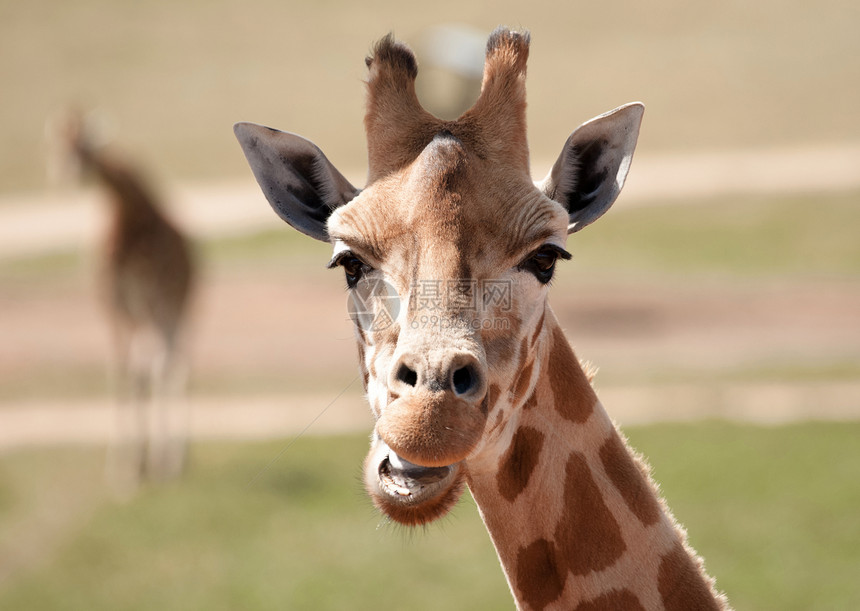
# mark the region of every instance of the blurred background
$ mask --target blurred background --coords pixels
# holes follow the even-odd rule
[[[393,1],[347,2],[41,0],[0,2],[0,608],[5,609],[489,609],[512,608],[511,597],[473,503],[467,498],[445,522],[414,534],[383,524],[363,496],[358,478],[371,420],[363,402],[342,276],[324,269],[330,252],[281,224],[258,191],[230,127],[238,120],[265,124],[311,138],[356,185],[364,184],[363,61],[373,42],[391,30],[418,52],[420,97],[439,114],[453,117],[477,95],[474,78],[485,38],[499,23],[530,30],[528,131],[534,176],[541,179],[579,123],[629,101],[642,100],[647,110],[628,184],[610,214],[568,243],[574,259],[561,268],[550,299],[580,357],[600,367],[595,384],[606,408],[653,465],[665,496],[737,609],[844,609],[860,607],[860,517],[860,144],[860,4],[843,0],[737,2],[435,2],[423,8]],[[109,210],[97,183],[48,185],[45,118],[69,103],[98,110],[107,138],[147,175],[175,220],[194,241],[201,274],[191,316],[190,359],[191,454],[186,476],[117,501],[103,481],[104,448],[112,430],[110,331],[94,290],[99,247]]]

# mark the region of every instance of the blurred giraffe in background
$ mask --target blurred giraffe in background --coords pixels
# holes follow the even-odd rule
[[[56,175],[92,176],[106,193],[109,206],[109,224],[99,256],[99,289],[112,332],[114,346],[113,365],[118,407],[116,436],[108,455],[108,478],[117,486],[133,488],[143,481],[168,479],[181,473],[184,467],[187,441],[187,409],[181,399],[186,381],[186,367],[183,346],[195,273],[190,243],[165,215],[161,204],[144,176],[135,165],[104,145],[92,120],[75,111],[68,110],[49,120],[46,130],[52,165],[48,167]]]

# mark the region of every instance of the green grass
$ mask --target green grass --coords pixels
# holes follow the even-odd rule
[[[59,554],[56,565],[23,579],[0,596],[1,608],[219,609],[350,608],[370,600],[415,608],[455,608],[462,604],[495,601],[496,608],[508,602],[503,576],[493,569],[494,552],[473,508],[465,507],[432,532],[409,534],[389,526],[379,527],[379,519],[359,490],[358,469],[366,447],[365,436],[325,440],[302,440],[269,468],[261,472],[281,451],[282,445],[201,447],[194,454],[195,471],[186,485],[147,490],[132,504],[121,506],[105,505],[79,537]]]
[[[793,385],[830,384],[842,382],[852,382],[860,379],[860,363],[849,357],[813,362],[795,356],[781,360],[774,358],[763,362],[740,366],[706,367],[694,362],[685,364],[663,365],[658,368],[643,367],[618,369],[600,368],[596,380],[597,388],[606,388],[630,386],[647,386],[656,391],[666,385],[694,385],[700,388],[723,389],[735,386],[742,388],[747,384],[783,384],[790,389]]]
[[[589,228],[571,238],[569,250],[574,253],[578,273],[622,272],[626,274],[654,273],[673,277],[730,279],[771,278],[794,278],[843,279],[860,275],[860,242],[857,238],[857,229],[860,225],[860,192],[840,194],[786,197],[747,196],[703,202],[623,208],[623,200],[601,220],[599,228]]]
[[[859,424],[809,424],[770,429],[724,425],[665,425],[635,429],[631,434],[632,441],[646,453],[677,516],[688,526],[692,543],[707,558],[707,565],[738,609],[851,609],[860,606],[860,588],[855,577],[860,555],[860,521],[855,508],[860,500],[860,447],[857,443]]]
[[[83,264],[83,255],[77,251],[65,250],[60,250],[34,255],[0,259],[0,278],[4,283],[15,280],[35,278],[41,279],[46,278],[65,277],[78,274]]]
[[[363,435],[325,439],[302,439],[284,451],[285,444],[220,444],[195,447],[192,472],[182,484],[146,489],[131,504],[102,503],[83,528],[57,549],[50,559],[0,585],[0,608],[19,609],[375,609],[488,609],[513,608],[490,543],[470,501],[463,502],[444,523],[414,532],[382,525],[359,489],[359,465],[367,446]],[[855,511],[860,499],[860,424],[809,424],[772,428],[705,423],[638,427],[628,430],[632,443],[649,457],[662,488],[677,517],[688,527],[693,545],[706,557],[708,567],[738,609],[775,610],[851,609],[860,607],[856,568],[860,559],[860,522]],[[7,471],[0,470],[0,504],[5,510],[29,489],[49,486],[49,482],[18,477],[12,486]],[[44,454],[33,451],[16,456],[15,466],[25,471]],[[93,478],[92,465],[80,460],[81,469],[65,478]],[[38,475],[48,476],[42,459]]]

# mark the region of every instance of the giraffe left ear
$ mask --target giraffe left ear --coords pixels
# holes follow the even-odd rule
[[[256,179],[269,202],[277,214],[285,221],[303,233],[321,241],[329,241],[326,224],[332,211],[353,199],[359,192],[335,167],[315,144],[297,135],[249,123],[236,123],[234,130]]]
[[[568,233],[576,232],[594,221],[607,211],[614,202],[623,187],[635,149],[644,108],[641,103],[635,102],[620,107],[586,122],[574,131],[568,139],[558,159],[548,175],[539,186],[546,195],[566,208],[569,216]]]

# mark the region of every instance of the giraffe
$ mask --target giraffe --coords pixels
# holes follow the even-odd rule
[[[52,151],[55,172],[92,175],[103,187],[110,205],[109,226],[100,255],[99,290],[113,336],[117,401],[117,434],[108,453],[108,478],[122,491],[133,489],[146,478],[165,479],[178,475],[184,469],[187,419],[184,405],[178,399],[185,382],[185,370],[181,353],[195,273],[190,243],[165,215],[159,202],[142,173],[132,164],[100,143],[92,119],[75,110],[68,109],[50,119],[46,131]]]
[[[416,60],[410,49],[389,35],[376,44],[368,60],[366,127],[369,171],[365,189],[355,189],[314,144],[296,135],[244,122],[233,127],[259,185],[277,214],[300,232],[334,245],[330,267],[343,267],[349,291],[398,297],[370,302],[377,324],[355,324],[360,369],[375,424],[364,468],[364,485],[378,508],[391,520],[408,525],[423,525],[447,513],[468,485],[491,537],[515,602],[520,609],[724,609],[728,606],[658,492],[644,461],[631,449],[602,406],[546,299],[557,261],[567,259],[566,238],[599,218],[613,203],[623,186],[638,136],[644,106],[630,103],[585,123],[571,134],[547,177],[538,183],[531,180],[525,122],[525,78],[530,34],[499,28],[488,39],[481,92],[473,107],[453,122],[426,113],[415,96]]]

